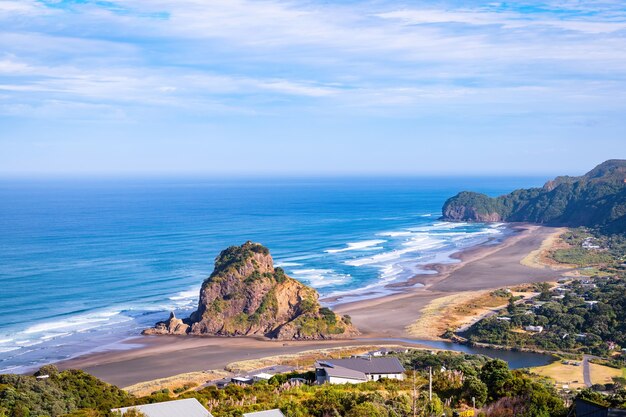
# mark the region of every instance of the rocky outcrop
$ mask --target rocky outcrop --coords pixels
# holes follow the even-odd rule
[[[205,280],[202,286],[197,310],[184,323],[172,316],[168,321],[158,323],[154,328],[146,330],[144,334],[182,334],[201,335],[237,336],[258,335],[280,339],[322,339],[350,337],[359,334],[347,317],[340,317],[329,309],[319,306],[317,291],[287,276],[281,268],[274,268],[273,261],[268,249],[257,243],[247,242],[240,246],[234,246],[222,251],[215,261],[215,268],[210,277]]]
[[[626,160],[608,160],[581,177],[561,176],[549,181],[542,188],[520,189],[506,195],[494,198],[476,192],[462,192],[447,200],[442,209],[442,219],[452,221],[467,221],[490,222],[497,221],[528,222],[558,226],[579,226],[596,227],[607,233],[626,233]]]
[[[166,334],[175,335],[183,335],[188,333],[190,328],[189,324],[185,324],[183,320],[176,318],[175,314],[172,311],[168,320],[163,322],[156,323],[155,327],[147,329],[142,332],[145,335],[162,335]]]

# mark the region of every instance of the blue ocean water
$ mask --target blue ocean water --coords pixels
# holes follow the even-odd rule
[[[18,371],[100,349],[120,348],[116,343],[137,333],[174,310],[183,316],[194,309],[202,280],[211,273],[215,256],[225,247],[251,240],[269,246],[276,263],[290,275],[318,289],[322,296],[336,296],[344,300],[376,296],[390,291],[385,284],[402,281],[424,271],[420,267],[431,262],[448,262],[452,252],[502,236],[503,225],[448,223],[437,220],[444,200],[459,191],[469,189],[497,195],[522,187],[542,185],[540,178],[326,178],[322,179],[193,179],[0,181],[0,359],[0,372]]]

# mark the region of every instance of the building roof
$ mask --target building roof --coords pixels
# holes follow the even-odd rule
[[[278,409],[271,409],[273,410],[259,411],[260,412],[243,413],[243,417],[285,417],[283,413]]]
[[[257,374],[251,375],[254,377],[258,379],[262,379],[267,380],[271,379],[274,375],[272,374],[262,372]]]
[[[204,408],[195,398],[190,398],[188,399],[176,400],[172,401],[150,404],[114,409],[112,411],[117,411],[124,415],[127,410],[136,409],[144,414],[148,417],[213,417],[211,413]]]
[[[324,367],[326,374],[330,377],[342,378],[355,380],[366,381],[367,378],[364,372],[359,371],[339,366],[334,366],[332,367]]]
[[[331,359],[321,363],[322,367],[326,364],[329,364],[335,368],[339,367],[368,374],[392,374],[403,373],[405,370],[397,357],[372,357],[367,359],[360,358]]]

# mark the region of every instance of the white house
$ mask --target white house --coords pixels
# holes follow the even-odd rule
[[[252,375],[252,377],[255,382],[262,381],[268,381],[275,375],[271,374],[262,372],[263,373],[260,373]]]
[[[356,358],[336,359],[332,359],[324,361],[320,361],[315,364],[316,372],[316,381],[318,384],[329,383],[335,384],[352,383],[358,383],[385,378],[403,380],[405,370],[397,357],[369,357],[365,358],[355,357]]]
[[[527,326],[526,325],[525,330],[531,332],[539,333],[543,332],[544,328],[543,326]]]
[[[131,409],[135,409],[141,412],[147,417],[213,417],[211,413],[204,408],[194,397],[189,399],[185,399],[151,404],[140,405],[129,407],[114,409],[110,411],[115,412],[119,412],[122,416]]]

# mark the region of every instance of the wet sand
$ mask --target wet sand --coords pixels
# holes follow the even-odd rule
[[[141,336],[125,343],[130,349],[91,354],[56,364],[62,369],[80,368],[108,382],[122,386],[192,371],[222,369],[229,363],[240,360],[253,359],[287,353],[294,353],[317,348],[373,344],[376,338],[409,337],[405,328],[419,318],[420,311],[436,298],[466,291],[491,289],[532,282],[550,281],[559,277],[563,271],[527,267],[519,263],[523,258],[539,247],[544,239],[554,233],[554,229],[531,225],[514,225],[515,233],[498,245],[484,245],[456,254],[460,262],[455,264],[431,265],[439,274],[416,276],[405,285],[402,293],[369,300],[359,301],[336,306],[335,310],[341,314],[349,314],[363,335],[353,340],[286,342],[244,337],[238,338],[172,336]],[[422,283],[424,287],[411,287],[416,283]]]

